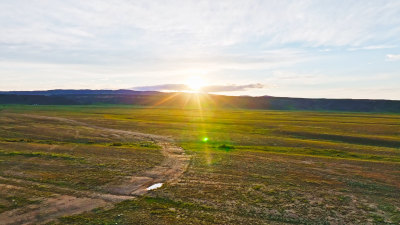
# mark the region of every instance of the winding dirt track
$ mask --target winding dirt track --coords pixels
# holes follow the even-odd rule
[[[109,133],[145,140],[152,140],[161,147],[164,158],[163,162],[159,165],[139,175],[135,176],[126,177],[122,183],[118,184],[104,186],[103,188],[107,193],[88,191],[82,191],[46,184],[46,186],[52,189],[56,193],[65,193],[56,195],[43,201],[39,204],[34,204],[21,208],[4,212],[0,214],[0,224],[8,225],[21,224],[42,224],[56,219],[62,216],[77,214],[94,209],[94,208],[111,206],[115,203],[125,200],[132,199],[147,192],[147,188],[152,185],[158,183],[172,183],[176,182],[186,169],[188,165],[189,159],[184,153],[183,149],[173,144],[171,139],[167,137],[130,131],[100,127],[82,122],[65,118],[23,114],[11,114],[7,113],[8,115],[21,116],[32,118],[64,122],[69,124],[83,126]],[[34,186],[39,186],[44,184],[35,182],[12,178],[0,177],[0,180],[11,180],[16,183],[27,184]]]

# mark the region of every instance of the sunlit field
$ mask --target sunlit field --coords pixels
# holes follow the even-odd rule
[[[162,187],[123,201],[107,201],[98,203],[96,208],[87,208],[87,212],[66,216],[41,220],[38,212],[36,220],[52,224],[288,224],[400,224],[400,114],[390,114],[284,111],[217,109],[212,110],[157,108],[142,108],[118,105],[68,106],[11,106],[0,106],[0,214],[15,210],[26,210],[31,205],[39,205],[46,201],[64,196],[89,199],[96,199],[90,193],[115,194],[111,187],[122,182],[126,176],[140,176],[163,162],[164,156],[156,138],[135,137],[122,133],[108,131],[119,130],[145,133],[165,137],[170,142],[183,148],[189,159],[185,172],[173,181],[164,183]]]

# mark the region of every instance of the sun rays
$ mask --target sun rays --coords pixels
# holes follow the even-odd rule
[[[203,77],[199,76],[193,76],[187,78],[184,83],[187,88],[187,90],[170,93],[165,93],[165,97],[153,104],[153,107],[161,107],[164,105],[178,107],[182,109],[194,109],[189,111],[189,112],[193,114],[192,117],[197,121],[195,129],[197,130],[198,140],[202,145],[202,149],[205,154],[206,164],[211,165],[213,158],[209,146],[213,143],[213,139],[210,135],[208,123],[208,119],[210,115],[210,109],[211,110],[217,107],[216,97],[209,94],[202,89],[210,85]]]

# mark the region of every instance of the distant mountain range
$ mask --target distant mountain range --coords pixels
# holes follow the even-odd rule
[[[77,90],[73,89],[54,89],[56,90],[34,91],[0,91],[0,94],[5,94],[26,95],[43,95],[47,96],[64,95],[146,95],[159,93],[160,92],[150,91],[138,91],[122,89],[118,90],[99,90],[81,89]]]
[[[116,90],[50,90],[46,91],[16,91],[0,92],[0,104],[62,105],[112,104],[126,104],[142,106],[176,107],[187,108],[228,108],[251,109],[288,110],[329,111],[377,112],[400,113],[400,101],[392,100],[375,100],[353,99],[319,99],[297,98],[278,97],[264,96],[260,97],[242,96],[229,96],[206,94],[196,94],[176,92],[174,93],[168,93],[152,91]]]

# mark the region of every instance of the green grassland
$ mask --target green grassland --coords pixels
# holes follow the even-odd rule
[[[145,108],[117,105],[71,106],[0,106],[0,212],[32,204],[55,193],[45,185],[50,184],[78,190],[88,190],[106,192],[101,185],[114,182],[130,174],[140,173],[159,164],[163,158],[159,148],[151,142],[107,134],[92,128],[23,116],[26,114],[67,118],[103,127],[161,135],[171,137],[191,158],[189,166],[177,183],[169,184],[135,199],[118,203],[112,208],[101,208],[82,214],[63,217],[51,224],[400,224],[400,114],[317,112],[224,109],[203,110],[195,109]],[[32,186],[15,183],[11,178],[40,182],[42,186]]]

